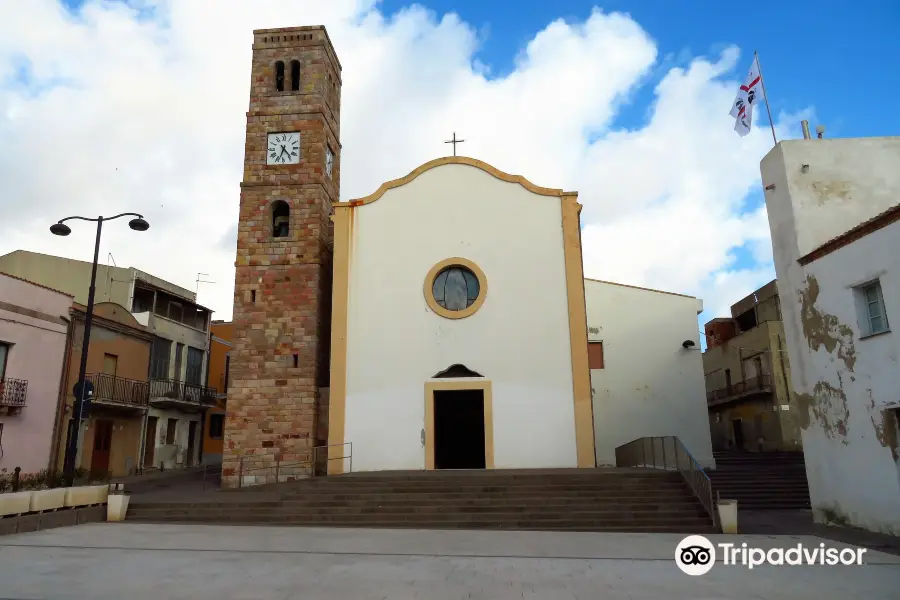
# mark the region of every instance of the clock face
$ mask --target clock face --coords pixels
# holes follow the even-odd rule
[[[286,164],[298,164],[300,160],[300,138],[298,133],[274,133],[268,135],[268,141],[266,159],[267,165]]]

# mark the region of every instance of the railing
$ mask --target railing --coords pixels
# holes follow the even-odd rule
[[[238,466],[230,476],[237,476],[238,488],[242,488],[246,477],[260,477],[264,480],[257,484],[254,479],[254,485],[263,485],[273,483],[280,483],[283,477],[289,477],[295,474],[301,468],[306,476],[315,476],[316,468],[318,463],[319,451],[335,447],[348,447],[348,453],[335,457],[325,457],[325,464],[332,460],[349,460],[347,473],[352,472],[352,441],[341,444],[314,446],[310,451],[310,458],[305,460],[286,462],[276,459],[275,463],[259,467],[253,467],[245,466],[245,459],[252,457],[239,457]],[[261,476],[255,473],[264,472]],[[204,488],[206,485],[204,473]]]
[[[709,477],[680,440],[674,436],[640,438],[615,449],[617,467],[642,467],[673,471],[677,470],[684,478],[694,495],[700,501],[712,520],[714,527],[717,523],[716,507],[713,499],[712,484]]]
[[[148,403],[149,389],[149,382],[128,379],[102,373],[88,374],[85,378],[94,384],[93,402],[108,402],[137,407],[146,407]]]
[[[28,380],[23,380],[10,378],[0,379],[0,406],[17,407],[24,407],[26,403]]]
[[[756,377],[750,378],[719,389],[707,392],[707,398],[708,402],[713,402],[740,395],[750,392],[761,392],[771,390],[772,384],[771,376],[767,374],[763,374]]]
[[[210,387],[173,380],[167,379],[151,379],[149,386],[149,395],[151,400],[160,399],[168,399],[197,404],[215,404],[216,390]]]

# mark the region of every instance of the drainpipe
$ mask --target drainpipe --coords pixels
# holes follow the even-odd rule
[[[62,318],[67,321],[67,326],[65,348],[65,354],[58,393],[56,413],[51,441],[51,449],[48,461],[48,473],[56,474],[58,468],[58,454],[60,446],[60,438],[62,431],[61,425],[65,418],[66,401],[68,394],[67,384],[71,365],[71,349],[75,319],[73,314],[71,319]]]

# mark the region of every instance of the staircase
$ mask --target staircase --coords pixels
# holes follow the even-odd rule
[[[722,499],[737,499],[739,510],[769,510],[810,509],[810,501],[803,452],[776,452],[756,453],[729,451],[716,451],[714,455],[717,469],[707,472],[712,482],[714,495],[717,492]]]
[[[226,490],[163,501],[133,495],[127,521],[244,524],[272,524],[305,526],[468,529],[549,530],[648,532],[714,533],[711,520],[679,474],[639,469],[601,469],[597,470],[469,471],[364,473],[318,478],[241,490]]]

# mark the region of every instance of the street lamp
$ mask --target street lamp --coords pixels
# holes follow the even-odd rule
[[[149,223],[138,213],[122,213],[112,217],[106,218],[100,216],[96,218],[89,218],[74,216],[63,219],[52,225],[49,230],[55,235],[68,236],[71,232],[71,228],[64,223],[69,220],[83,220],[97,223],[96,237],[85,322],[77,389],[73,414],[73,423],[65,456],[64,465],[64,477],[68,486],[74,483],[75,466],[80,428],[87,388],[85,384],[89,345],[95,295],[95,283],[99,252],[102,225],[104,221],[109,221],[126,216],[136,217],[129,222],[129,227],[133,230],[142,232],[149,229]]]

